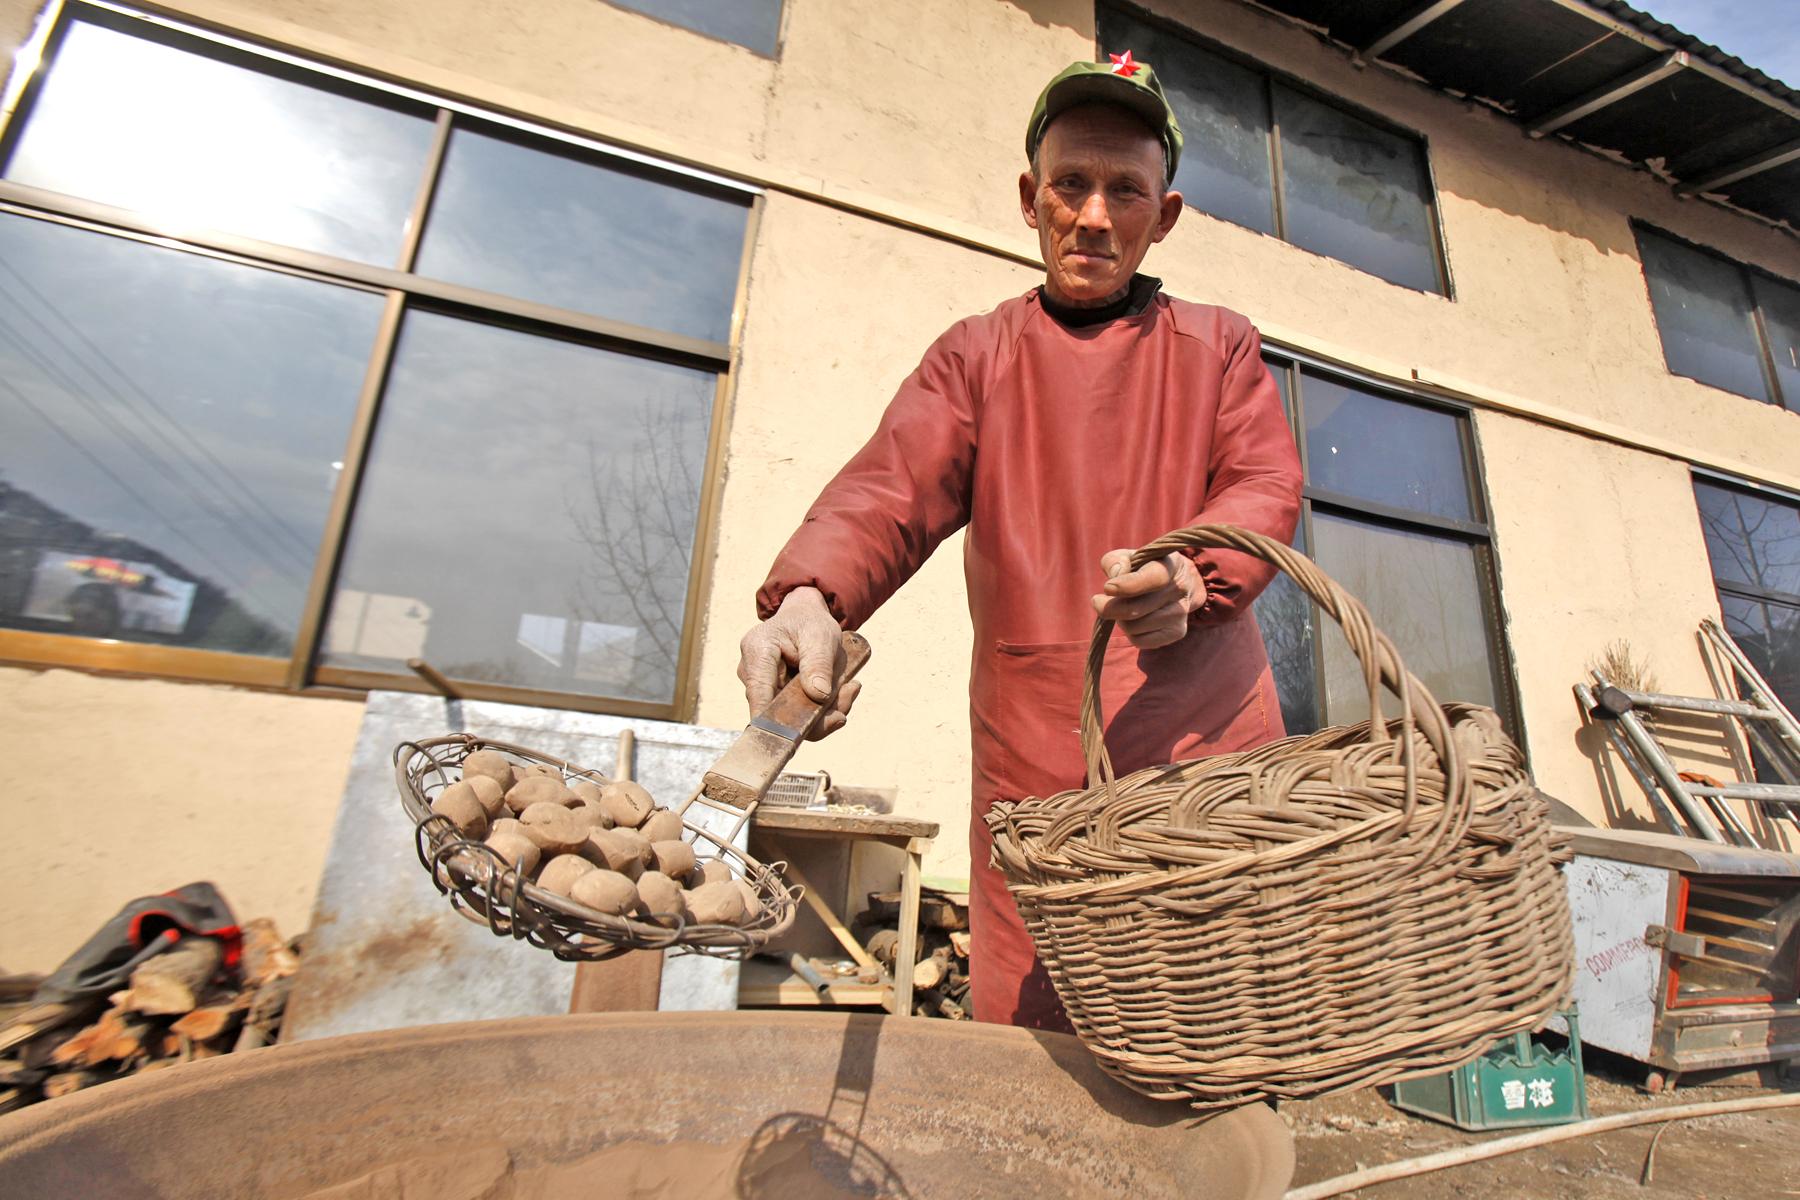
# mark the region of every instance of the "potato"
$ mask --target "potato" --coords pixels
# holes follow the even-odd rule
[[[560,896],[572,898],[572,889],[578,879],[596,869],[591,863],[576,854],[558,854],[546,863],[536,879],[537,886]]]
[[[682,840],[684,827],[680,817],[671,810],[663,808],[655,808],[639,828],[646,838],[653,842],[676,840]]]
[[[673,878],[679,878],[694,868],[696,861],[693,849],[688,843],[677,840],[665,840],[651,842],[651,864],[656,870]]]
[[[730,880],[736,878],[728,865],[724,862],[715,858],[700,864],[699,868],[704,876],[704,882],[709,883]]]
[[[519,818],[524,835],[546,851],[556,854],[570,854],[575,852],[585,843],[589,830],[578,821],[574,813],[560,805],[550,802],[541,802],[528,807]]]
[[[629,915],[639,904],[639,892],[631,879],[615,871],[597,868],[583,874],[576,879],[571,892],[571,899],[601,913],[618,916]]]
[[[646,820],[655,806],[650,793],[640,785],[631,781],[615,781],[602,789],[602,805],[605,812],[613,821],[615,826],[637,828]]]
[[[479,775],[475,776],[465,776],[461,783],[453,786],[465,786],[470,788],[491,821],[506,815],[508,811],[504,803],[505,789],[490,776]]]
[[[542,850],[524,834],[514,831],[491,832],[485,843],[511,866],[521,873],[529,877],[541,862]]]
[[[735,925],[741,923],[746,916],[744,900],[734,881],[722,881],[705,885],[685,894],[684,898],[692,920],[700,924],[722,924]]]
[[[524,837],[523,827],[520,821],[512,817],[503,817],[491,822],[490,827],[490,835],[504,832],[517,834]]]
[[[524,773],[526,777],[539,776],[552,779],[560,783],[564,782],[563,772],[559,768],[546,764],[535,763],[525,766]]]
[[[587,831],[587,839],[581,853],[597,865],[636,879],[650,862],[650,844],[634,830],[622,829],[596,829]]]
[[[566,807],[576,797],[559,781],[532,775],[514,786],[505,793],[505,805],[515,813],[521,813],[533,804],[547,802]]]
[[[599,805],[602,797],[602,788],[591,779],[579,778],[566,782],[569,789],[583,802]]]
[[[598,803],[583,802],[577,806],[568,809],[582,826],[590,830],[611,828],[611,823]]]
[[[503,792],[513,786],[513,769],[511,761],[500,753],[492,750],[477,750],[462,761],[462,775],[465,780],[475,776],[485,776],[494,780],[501,788]]]
[[[676,927],[679,918],[686,918],[687,910],[683,891],[675,880],[657,871],[646,871],[635,881],[639,897],[638,912],[641,916],[667,928]]]
[[[745,910],[744,922],[754,921],[762,915],[764,908],[761,898],[755,888],[746,881],[739,879],[733,879],[732,883],[738,890],[743,901]]]
[[[472,789],[460,783],[450,786],[433,799],[430,807],[432,812],[449,820],[461,836],[478,840],[485,838],[488,832],[488,817]]]

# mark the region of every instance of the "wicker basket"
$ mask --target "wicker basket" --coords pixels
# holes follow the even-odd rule
[[[686,837],[701,860],[716,858],[755,890],[763,908],[758,917],[744,925],[698,924],[673,915],[667,924],[601,913],[532,884],[483,843],[463,839],[447,819],[433,814],[429,805],[438,792],[461,778],[461,762],[478,749],[495,750],[521,764],[549,764],[570,780],[584,779],[604,786],[608,777],[523,747],[462,734],[400,744],[394,755],[397,785],[405,811],[414,823],[417,854],[439,891],[448,895],[454,910],[494,932],[549,950],[559,958],[577,961],[602,959],[629,950],[679,950],[726,958],[744,958],[792,925],[800,892],[783,883],[784,863],[762,864],[731,845],[738,829],[720,835],[685,820]],[[707,801],[708,806],[737,815],[740,829],[750,813]],[[693,799],[676,811],[685,815]]]
[[[1557,866],[1568,852],[1494,712],[1469,704],[1438,705],[1361,606],[1306,558],[1279,542],[1235,527],[1210,524],[1172,533],[1136,552],[1133,567],[1190,546],[1243,551],[1272,563],[1292,577],[1342,627],[1368,681],[1372,713],[1385,686],[1401,699],[1398,719],[1327,729],[1242,752],[1147,769],[1115,781],[1099,724],[1099,674],[1112,623],[1095,626],[1081,720],[1090,787],[1049,797],[997,803],[988,815],[995,856],[1079,1036],[1112,1075],[1141,1093],[1216,1109],[1263,1098],[1312,1096],[1455,1067],[1507,1034],[1538,1027],[1560,1006],[1572,982],[1573,950],[1566,895]]]

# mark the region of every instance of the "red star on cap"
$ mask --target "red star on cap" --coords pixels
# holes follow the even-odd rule
[[[1134,60],[1131,50],[1126,50],[1123,55],[1113,54],[1109,55],[1112,65],[1112,73],[1129,77],[1134,76],[1142,65]]]

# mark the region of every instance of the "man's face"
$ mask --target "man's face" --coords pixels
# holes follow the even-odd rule
[[[1183,204],[1179,192],[1162,192],[1164,161],[1161,143],[1140,120],[1125,110],[1110,105],[1082,105],[1057,115],[1039,143],[1037,179],[1029,171],[1020,177],[1021,206],[1027,224],[1037,231],[1047,272],[1046,287],[1051,297],[1066,304],[1089,306],[1103,303],[1123,292],[1151,245],[1162,240],[1173,227]]]

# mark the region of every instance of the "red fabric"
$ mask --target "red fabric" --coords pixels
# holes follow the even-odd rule
[[[1069,1028],[991,856],[982,816],[995,799],[1048,794],[1085,784],[1076,717],[1101,555],[1194,522],[1230,522],[1286,541],[1298,518],[1301,471],[1278,392],[1260,356],[1260,340],[1248,320],[1228,310],[1157,297],[1144,313],[1086,329],[1067,329],[1043,312],[1034,292],[954,326],[936,342],[890,404],[874,436],[827,486],[779,556],[756,599],[764,618],[797,586],[817,586],[844,627],[857,628],[921,565],[941,540],[966,523],[965,568],[974,635],[970,704],[973,756],[971,977],[977,1019],[1059,1029]],[[1101,680],[1109,748],[1118,771],[1253,746],[1283,734],[1270,668],[1250,608],[1274,570],[1235,551],[1195,554],[1210,595],[1182,642],[1142,653],[1117,636]]]

